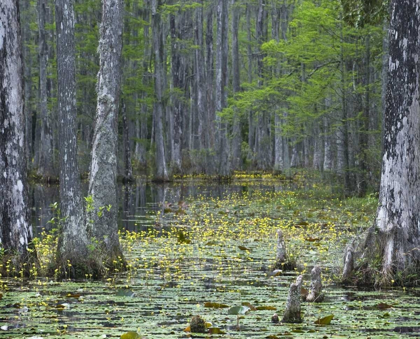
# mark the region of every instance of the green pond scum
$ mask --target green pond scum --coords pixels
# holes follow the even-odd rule
[[[56,236],[54,232],[45,232],[35,243],[41,267],[33,268],[30,279],[24,279],[9,263],[8,276],[1,277],[0,338],[201,338],[394,338],[420,336],[420,290],[416,288],[405,289],[397,286],[387,290],[364,290],[337,285],[345,244],[372,224],[377,204],[377,197],[339,199],[326,185],[279,181],[275,178],[259,178],[249,182],[249,189],[241,193],[226,193],[217,198],[200,196],[167,206],[150,216],[151,222],[146,226],[139,221],[138,231],[120,231],[121,241],[129,270],[123,273],[110,269],[105,279],[97,282],[88,276],[82,281],[61,280],[43,276],[55,254]],[[272,323],[271,319],[275,312],[282,318],[290,285],[298,274],[303,274],[305,290],[310,287],[310,270],[315,265],[321,265],[325,298],[322,303],[302,303],[303,322],[299,324]],[[276,231],[282,229],[288,256],[296,260],[297,268],[292,271],[273,271],[276,247]],[[189,333],[189,321],[197,314],[206,322],[206,333]],[[270,191],[260,189],[259,182],[271,180],[275,188]]]

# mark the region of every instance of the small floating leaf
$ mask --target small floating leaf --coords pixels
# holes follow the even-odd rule
[[[331,321],[334,317],[334,315],[330,314],[332,315],[329,315],[325,317],[321,318],[316,321],[315,320],[315,324],[322,325],[329,325]]]
[[[229,306],[225,304],[212,302],[206,302],[204,305],[204,307],[213,308],[228,308]]]
[[[236,307],[232,307],[228,310],[228,314],[231,315],[243,315],[247,313],[250,309],[249,307],[245,306],[234,306]]]
[[[69,293],[65,296],[68,298],[76,298],[76,299],[80,298],[81,295],[76,293],[76,294]]]
[[[238,248],[243,251],[252,251],[250,249],[244,246],[239,245]]]
[[[209,327],[209,333],[212,334],[225,334],[227,333],[223,331],[219,328],[215,327],[211,327],[210,329]]]
[[[191,328],[189,324],[184,330],[184,332],[191,332]]]
[[[257,305],[256,310],[276,310],[276,307],[272,306],[271,306],[265,305],[267,306],[258,306]]]
[[[124,333],[120,337],[120,339],[141,339],[140,335],[136,332],[132,331]]]
[[[205,322],[205,327],[207,328],[211,328],[212,327],[212,323],[210,322]]]

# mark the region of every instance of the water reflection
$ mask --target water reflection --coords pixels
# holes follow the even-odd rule
[[[119,215],[118,219],[119,227],[127,230],[134,231],[146,230],[151,227],[155,226],[155,216],[159,210],[161,217],[165,215],[165,206],[175,206],[182,205],[185,201],[204,198],[218,198],[222,199],[231,194],[235,193],[239,195],[248,194],[252,194],[253,192],[276,191],[284,190],[287,185],[281,182],[256,179],[252,181],[235,182],[227,184],[197,180],[179,181],[166,184],[156,184],[146,181],[138,181],[132,185],[126,185],[120,184],[118,188]],[[54,227],[49,221],[54,217],[51,205],[59,200],[59,186],[32,185],[30,193],[32,210],[32,223],[34,227],[34,233],[39,234],[43,228],[49,230]],[[87,195],[87,185],[86,183],[82,185],[83,195]],[[161,222],[165,224],[171,221],[162,217]]]

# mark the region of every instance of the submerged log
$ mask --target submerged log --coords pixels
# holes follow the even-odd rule
[[[310,291],[307,297],[306,296],[306,301],[311,302],[320,302],[324,299],[324,295],[322,292],[321,270],[319,266],[316,266],[312,269],[311,274],[311,284]]]
[[[287,323],[302,323],[301,312],[301,297],[302,279],[302,275],[299,275],[296,280],[296,282],[290,285],[289,293],[286,305],[286,309],[283,317],[282,322]]]

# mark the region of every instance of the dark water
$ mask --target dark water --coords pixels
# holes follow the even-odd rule
[[[236,194],[240,195],[263,191],[267,192],[283,190],[290,185],[282,181],[255,179],[255,180],[239,181],[227,184],[223,184],[209,181],[197,180],[187,180],[175,182],[167,184],[157,184],[146,181],[138,181],[132,185],[127,185],[119,184],[117,197],[119,206],[118,211],[118,219],[119,227],[125,229],[132,231],[136,231],[145,230],[154,224],[155,220],[155,216],[158,211],[164,214],[165,207],[171,206],[175,206],[181,203],[200,198],[222,198],[230,194]],[[56,202],[59,202],[59,186],[33,185],[30,190],[30,199],[32,211],[32,224],[34,228],[34,233],[38,235],[43,228],[50,230],[53,226],[48,222],[55,216],[51,205]],[[87,183],[82,184],[83,195],[87,197]]]

